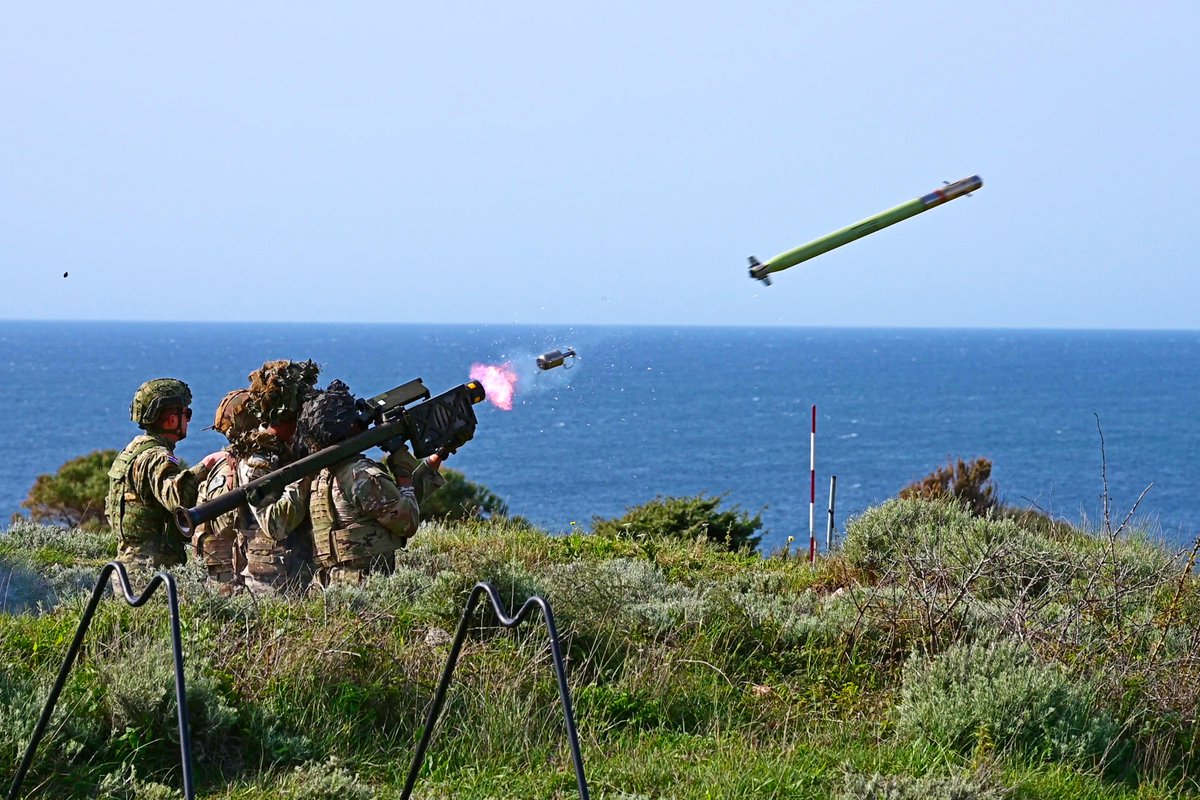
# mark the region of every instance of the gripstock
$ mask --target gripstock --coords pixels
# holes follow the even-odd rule
[[[363,432],[307,456],[192,508],[179,507],[173,512],[176,525],[185,536],[190,536],[196,527],[236,508],[244,503],[259,505],[264,498],[282,491],[285,486],[342,460],[398,438],[410,443],[413,454],[419,458],[456,449],[472,439],[478,422],[472,407],[486,398],[484,389],[477,381],[470,381],[432,398],[419,378],[358,403],[360,420],[369,427]]]

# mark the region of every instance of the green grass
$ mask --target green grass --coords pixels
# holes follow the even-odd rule
[[[403,555],[396,574],[365,585],[292,600],[218,596],[193,567],[178,569],[196,772],[202,796],[229,799],[397,797],[466,597],[477,581],[492,581],[513,611],[532,593],[550,600],[562,636],[589,784],[596,798],[999,798],[1197,798],[1197,585],[1179,560],[1136,539],[1109,542],[1083,533],[1024,529],[1017,521],[971,522],[953,508],[923,509],[907,501],[874,508],[851,525],[849,558],[827,557],[814,567],[791,556],[729,552],[716,543],[657,537],[632,539],[575,533],[557,538],[521,525],[470,523],[424,528]],[[180,783],[165,602],[157,597],[141,610],[105,599],[26,786],[30,797],[171,797]],[[541,621],[509,632],[483,612],[474,619],[415,797],[564,798],[578,796]],[[111,558],[111,536],[25,525],[0,538],[0,564],[24,571],[21,587],[41,602],[0,618],[0,780],[7,786],[88,596],[79,579]],[[1103,714],[1114,722],[1117,742],[1109,752],[1060,746],[1065,724],[1028,729],[1011,707],[1044,699],[999,704],[997,684],[941,686],[937,660],[964,647],[1015,636],[1028,643],[1004,674],[1030,670],[1029,692],[1075,687],[1070,725]],[[966,732],[937,715],[943,706],[982,721]],[[922,717],[902,717],[902,698],[920,692]]]

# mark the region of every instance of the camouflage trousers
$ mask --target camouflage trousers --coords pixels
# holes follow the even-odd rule
[[[242,584],[240,569],[244,561],[235,537],[219,535],[206,537],[203,541],[193,542],[197,558],[204,566],[210,580],[220,583],[235,586]]]
[[[341,585],[360,586],[370,575],[388,575],[395,571],[395,551],[372,556],[345,560],[335,565],[318,567],[316,581],[322,588]]]

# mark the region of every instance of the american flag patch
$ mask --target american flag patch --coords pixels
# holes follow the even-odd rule
[[[172,463],[178,466],[180,463],[178,458],[172,453],[168,455],[168,460]]]

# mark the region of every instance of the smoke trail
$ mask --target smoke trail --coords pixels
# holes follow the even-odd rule
[[[480,363],[473,363],[470,370],[470,378],[481,383],[486,393],[487,399],[494,405],[502,410],[509,411],[513,409],[513,401],[518,377],[511,362],[505,362],[499,365],[488,365]]]

